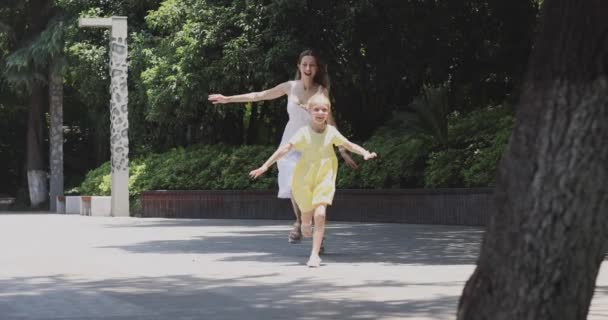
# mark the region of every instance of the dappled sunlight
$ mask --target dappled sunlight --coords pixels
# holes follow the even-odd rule
[[[376,319],[397,317],[414,319],[429,318],[446,318],[453,311],[458,296],[439,295],[426,299],[411,298],[382,301],[369,297],[348,298],[342,293],[357,287],[339,286],[314,279],[299,278],[295,280],[271,284],[259,282],[262,277],[274,277],[273,273],[254,277],[245,276],[227,279],[213,279],[183,275],[179,276],[114,278],[101,281],[83,281],[67,275],[53,275],[45,277],[17,277],[0,280],[0,303],[4,316],[46,319],[53,317],[74,317],[80,319],[95,319],[103,317],[144,317],[148,319],[187,319],[196,316],[200,319],[236,319],[246,316],[255,319],[282,319],[287,311],[292,319],[317,319],[321,318],[344,319]],[[383,283],[383,285],[399,285],[397,283]]]
[[[458,226],[331,222],[327,229],[326,251],[319,269],[305,267],[311,245],[310,239],[298,244],[287,244],[287,235],[292,221],[254,220],[192,220],[112,218],[48,215],[0,216],[0,266],[0,319],[42,319],[70,318],[82,320],[121,319],[165,320],[170,319],[282,319],[287,314],[294,319],[453,319],[460,294],[465,282],[473,271],[483,232],[482,228]],[[601,271],[589,319],[599,319],[608,312],[603,306],[608,304],[607,279]]]

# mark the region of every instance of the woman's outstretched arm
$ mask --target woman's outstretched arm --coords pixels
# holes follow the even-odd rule
[[[272,100],[280,97],[289,93],[290,89],[290,82],[284,82],[270,89],[258,92],[254,92],[243,94],[229,96],[225,96],[221,94],[210,94],[207,99],[214,104],[238,103],[241,102],[253,102],[265,100]]]

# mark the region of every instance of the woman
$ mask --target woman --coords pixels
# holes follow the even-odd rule
[[[326,66],[322,62],[314,50],[305,50],[299,55],[295,80],[285,82],[264,91],[228,96],[217,94],[209,95],[208,100],[215,104],[220,104],[244,102],[253,102],[265,100],[272,100],[287,95],[287,111],[289,115],[289,119],[282,136],[280,146],[285,145],[300,128],[308,125],[310,121],[310,116],[304,106],[315,93],[321,93],[328,97],[330,84]],[[277,163],[279,172],[278,179],[279,190],[277,198],[287,198],[291,199],[296,221],[288,237],[289,243],[298,243],[302,237],[300,226],[301,222],[301,212],[292,197],[291,182],[295,166],[301,155],[298,151],[292,150]],[[356,170],[357,165],[344,148],[340,148],[340,153],[346,164]],[[330,116],[329,123],[335,125],[334,118]]]

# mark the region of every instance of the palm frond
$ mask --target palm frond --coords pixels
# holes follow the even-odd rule
[[[448,140],[448,116],[449,112],[448,97],[448,86],[444,85],[438,86],[431,86],[425,85],[422,89],[420,95],[415,98],[405,110],[396,114],[395,118],[403,122],[405,127],[409,133],[417,133],[426,135],[431,137],[437,142],[441,144],[446,144]]]
[[[63,56],[64,34],[63,21],[52,21],[42,33],[26,46],[16,50],[6,58],[6,66],[4,76],[8,81],[14,84],[29,87],[33,81],[40,81],[45,82],[48,69],[54,59],[59,59]]]
[[[1,21],[0,22],[0,33],[2,33],[6,35],[10,40],[14,39],[14,32],[12,28],[7,24]]]

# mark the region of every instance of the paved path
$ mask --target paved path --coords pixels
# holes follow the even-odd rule
[[[466,280],[473,269],[482,231],[478,228],[447,226],[384,224],[332,223],[328,229],[328,249],[321,268],[311,270],[305,266],[311,242],[294,245],[287,244],[288,222],[263,220],[186,220],[88,217],[42,214],[1,214],[0,219],[0,320],[94,320],[270,319],[453,319],[459,295]],[[605,266],[600,275],[590,319],[608,319],[608,273]]]

